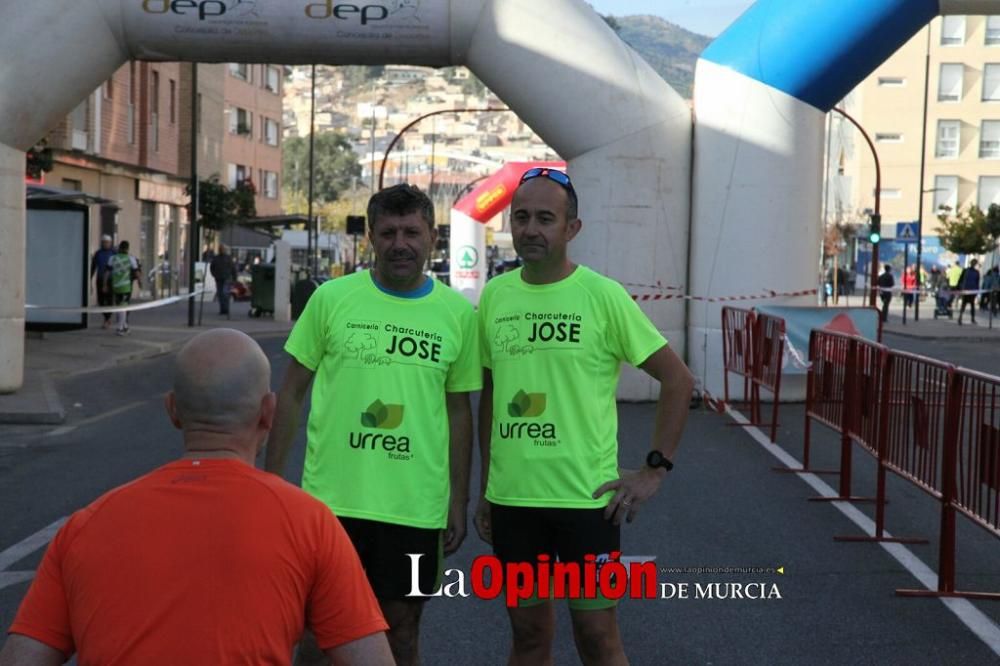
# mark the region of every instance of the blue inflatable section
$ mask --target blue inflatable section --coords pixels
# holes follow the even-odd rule
[[[702,59],[727,67],[788,94],[826,112],[939,13],[939,0],[758,0],[702,53]]]

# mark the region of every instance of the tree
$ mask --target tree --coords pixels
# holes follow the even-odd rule
[[[945,212],[937,216],[941,224],[940,238],[942,246],[948,251],[958,254],[981,254],[995,247],[998,238],[990,235],[990,229],[999,227],[997,217],[1000,217],[1000,207],[993,205],[990,212],[990,223],[987,222],[987,216],[976,205],[971,205],[964,209],[960,209],[954,216],[949,217],[950,209],[944,208]]]
[[[361,177],[362,168],[347,137],[335,132],[316,133],[314,151],[315,172],[314,191],[314,200],[320,203],[336,201],[344,191],[350,189],[355,178]],[[283,145],[284,181],[285,188],[291,195],[308,193],[309,183],[309,136],[286,139]]]
[[[235,188],[231,189],[220,182],[218,175],[214,175],[208,179],[199,182],[198,223],[204,228],[214,231],[219,231],[243,219],[251,218],[256,216],[255,200],[256,188],[250,180],[241,181]],[[192,195],[189,185],[185,190],[189,197]]]

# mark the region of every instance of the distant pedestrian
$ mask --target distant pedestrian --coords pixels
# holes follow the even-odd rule
[[[956,261],[952,266],[947,269],[946,274],[946,278],[950,293],[948,303],[949,310],[951,307],[955,297],[955,292],[958,291],[962,273],[962,269],[960,263]]]
[[[903,297],[904,309],[912,305],[915,298],[917,283],[916,272],[915,267],[909,266],[905,272],[902,279],[903,287]]]
[[[230,292],[231,284],[235,282],[237,278],[236,265],[224,244],[220,244],[218,254],[213,257],[210,263],[210,271],[216,282],[217,297],[219,302],[219,314],[229,318]]]
[[[983,295],[981,308],[987,309],[995,315],[1000,305],[1000,266],[993,266],[983,277],[982,285]]]
[[[958,287],[962,291],[961,300],[961,305],[957,324],[962,325],[962,320],[966,307],[969,306],[972,324],[976,324],[976,300],[980,287],[980,274],[976,267],[978,263],[976,259],[972,259],[968,267],[961,274]]]
[[[109,270],[109,261],[115,253],[112,244],[112,237],[106,234],[101,236],[101,247],[93,254],[90,266],[90,276],[93,281],[96,292],[98,305],[102,307],[108,307],[113,305],[113,293],[106,281],[106,276]],[[107,329],[111,327],[111,313],[103,313],[103,328]]]
[[[137,259],[129,253],[130,246],[128,241],[123,240],[119,245],[118,250],[108,261],[108,271],[105,279],[114,297],[114,305],[126,305],[130,303],[133,287],[133,282],[137,281],[141,287],[141,273]],[[116,313],[116,335],[123,336],[129,332],[128,317],[128,311],[121,311]]]
[[[892,290],[895,286],[895,282],[892,273],[892,268],[890,264],[885,264],[883,273],[878,276],[877,285],[879,289],[879,295],[882,303],[881,314],[881,319],[883,323],[888,322],[888,312],[890,303],[892,299]]]

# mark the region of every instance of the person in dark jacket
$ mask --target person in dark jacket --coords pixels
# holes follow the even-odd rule
[[[881,314],[881,319],[883,323],[887,322],[889,305],[892,299],[892,290],[895,285],[891,265],[885,264],[883,273],[879,275],[877,282],[879,290],[879,295],[882,303]]]
[[[962,325],[962,320],[966,307],[969,306],[972,324],[976,323],[975,315],[976,311],[975,301],[980,287],[980,274],[976,267],[978,263],[976,259],[972,259],[967,267],[961,274],[959,281],[959,289],[962,293],[961,300],[961,305],[957,324]]]
[[[220,244],[218,254],[213,257],[210,263],[210,271],[216,282],[217,297],[219,301],[220,315],[229,316],[230,294],[229,295],[230,284],[236,280],[237,274],[235,264],[225,245]]]
[[[109,260],[116,254],[112,246],[112,237],[106,234],[101,236],[101,248],[93,254],[90,266],[90,276],[93,281],[94,279],[98,305],[104,307],[113,306],[113,292],[105,279],[109,269]],[[103,313],[103,328],[107,329],[111,328],[111,313]]]

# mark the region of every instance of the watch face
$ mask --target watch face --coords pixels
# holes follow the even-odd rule
[[[647,456],[646,462],[649,467],[658,468],[663,468],[669,471],[673,469],[673,463],[669,460],[658,450],[652,450]]]

